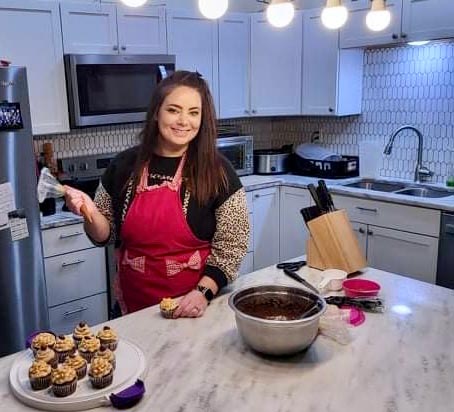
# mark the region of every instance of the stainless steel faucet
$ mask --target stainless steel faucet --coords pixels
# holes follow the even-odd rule
[[[418,183],[422,181],[427,179],[433,175],[432,171],[422,165],[423,134],[416,128],[412,126],[408,125],[404,125],[396,130],[391,136],[385,148],[383,153],[386,155],[390,155],[392,151],[393,144],[396,137],[401,131],[406,130],[412,130],[417,134],[418,138],[418,153],[417,162],[414,175],[414,181]]]

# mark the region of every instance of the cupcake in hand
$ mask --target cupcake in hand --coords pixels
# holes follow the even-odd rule
[[[59,365],[59,367],[52,370],[52,391],[56,397],[64,397],[68,396],[72,394],[76,391],[77,385],[77,376],[76,371],[72,368],[68,366],[64,365]]]
[[[50,365],[43,361],[34,361],[28,371],[30,383],[33,390],[40,390],[45,389],[49,387],[51,383],[51,373],[52,369]]]
[[[44,345],[42,345],[40,349],[37,352],[35,356],[35,360],[38,361],[42,361],[49,364],[52,368],[56,368],[58,363],[58,359],[56,353],[50,348]]]
[[[76,349],[75,346],[74,342],[72,338],[64,335],[59,335],[56,340],[54,348],[55,353],[57,354],[58,360],[59,363],[63,363],[65,360],[67,356],[74,353]]]
[[[161,315],[166,318],[173,318],[173,315],[175,311],[178,307],[179,306],[177,300],[170,298],[163,298],[160,303],[160,307]]]
[[[100,341],[96,337],[92,335],[93,336],[85,336],[78,346],[78,350],[80,355],[81,356],[89,363],[90,363],[95,354],[100,348]]]
[[[89,327],[86,322],[80,322],[75,328],[73,332],[73,338],[76,345],[77,346],[78,346],[85,336],[89,336],[93,334],[92,333]]]
[[[94,388],[101,389],[106,387],[112,383],[113,379],[113,368],[111,363],[107,359],[101,358],[94,358],[90,366],[89,373],[90,382]]]
[[[118,338],[117,334],[112,328],[108,326],[104,326],[102,330],[98,332],[97,337],[100,341],[101,345],[101,347],[111,349],[109,350],[114,351],[117,347],[118,343]]]
[[[109,361],[112,365],[113,369],[117,368],[116,367],[116,359],[115,355],[110,349],[102,347],[102,344],[101,347],[98,352],[97,351],[94,357],[95,358],[103,358]]]
[[[65,360],[64,365],[73,368],[76,372],[78,380],[79,380],[83,379],[86,375],[87,371],[87,362],[83,357],[76,353],[74,353],[68,356],[67,356]]]
[[[56,338],[54,334],[46,332],[41,332],[43,333],[39,333],[32,339],[31,348],[35,356],[37,352],[43,345],[47,347],[53,348],[56,342]]]

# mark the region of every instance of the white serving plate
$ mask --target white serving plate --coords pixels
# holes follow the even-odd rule
[[[142,351],[134,344],[126,340],[121,339],[115,352],[116,360],[116,367],[112,384],[103,389],[96,389],[92,388],[88,375],[78,382],[76,392],[73,394],[63,398],[59,398],[54,396],[50,388],[38,391],[32,390],[29,380],[28,371],[34,359],[33,352],[29,349],[21,354],[14,362],[10,371],[10,385],[14,394],[19,400],[25,404],[39,409],[53,411],[76,411],[94,408],[102,406],[107,406],[111,404],[109,397],[110,393],[117,393],[134,384],[145,369],[145,357]]]

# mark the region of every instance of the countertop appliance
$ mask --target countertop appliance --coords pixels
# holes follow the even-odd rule
[[[289,169],[289,158],[291,153],[292,147],[291,145],[287,146],[284,146],[280,149],[266,149],[254,150],[254,172],[257,174],[264,174],[268,175],[273,174],[283,174],[288,173]]]
[[[217,140],[217,148],[231,163],[239,176],[249,175],[253,173],[253,136],[236,136],[224,137],[220,136]]]
[[[46,295],[39,210],[36,189],[37,181],[35,159],[33,149],[31,122],[26,71],[25,67],[0,67],[0,322],[3,331],[0,340],[0,357],[24,349],[26,337],[33,331],[47,329],[49,324]]]
[[[140,122],[145,120],[148,107],[156,85],[175,70],[175,55],[75,55],[64,55],[67,88],[71,127],[77,127],[134,122]]]
[[[441,218],[440,236],[439,245],[438,260],[436,280],[436,284],[447,288],[454,289],[454,217],[454,213],[443,212]]]

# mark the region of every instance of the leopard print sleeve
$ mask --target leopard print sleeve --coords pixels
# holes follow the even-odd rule
[[[237,278],[239,268],[248,248],[249,235],[250,231],[249,216],[245,192],[242,187],[229,197],[215,212],[216,218],[216,229],[211,246],[211,254],[207,257],[205,274],[216,281],[222,273],[225,277],[225,283],[231,282]]]
[[[103,242],[99,242],[95,241],[91,238],[92,243],[96,245],[101,247],[114,241],[115,239],[115,230],[113,214],[112,200],[111,197],[104,187],[101,182],[100,182],[95,194],[94,202],[99,211],[106,217],[109,222],[110,226],[110,235],[107,241]]]

